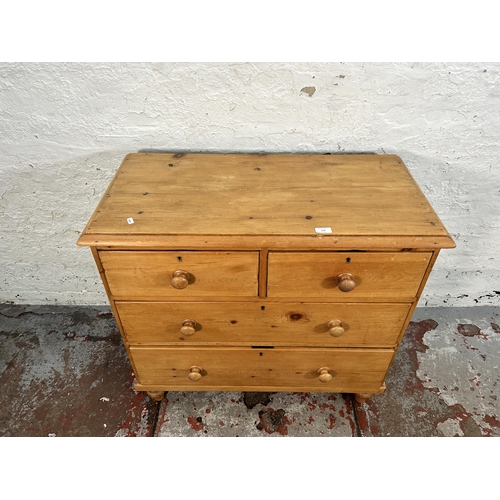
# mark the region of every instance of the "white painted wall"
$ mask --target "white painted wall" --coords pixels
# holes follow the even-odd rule
[[[195,152],[362,152],[395,153],[402,157],[458,244],[456,249],[442,251],[419,305],[424,306],[500,305],[500,171],[499,167],[500,109],[500,63],[366,63],[226,63],[42,64],[0,63],[0,300],[17,303],[106,304],[107,300],[88,248],[76,247],[75,242],[125,154],[144,149]]]

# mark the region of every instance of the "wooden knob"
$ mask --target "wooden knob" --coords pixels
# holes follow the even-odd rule
[[[171,286],[177,289],[183,289],[187,287],[188,286],[189,274],[187,271],[181,270],[177,270],[172,273]]]
[[[192,366],[190,369],[190,373],[188,374],[188,378],[192,381],[197,381],[201,379],[202,377],[202,373],[201,375],[202,368],[196,366]]]
[[[186,319],[182,321],[181,326],[180,332],[182,335],[189,336],[193,335],[195,333],[196,321],[190,319]]]
[[[329,327],[328,333],[333,337],[339,337],[344,334],[345,330],[342,326],[342,321],[338,320],[331,320],[328,324],[328,329]]]
[[[317,370],[317,372],[319,375],[319,379],[320,381],[325,383],[331,381],[333,377],[329,372],[331,370],[327,367],[322,367]]]
[[[356,286],[353,275],[349,273],[343,273],[339,275],[338,274],[337,280],[339,289],[344,292],[349,292],[353,290]]]

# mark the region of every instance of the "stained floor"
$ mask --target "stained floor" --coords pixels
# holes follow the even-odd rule
[[[134,378],[113,317],[107,307],[19,306],[2,304],[0,311],[0,436],[150,436],[265,437],[446,436],[500,436],[500,307],[452,308],[419,308],[414,315],[386,380],[387,391],[359,405],[350,394],[299,393],[169,392],[160,404],[133,389]]]

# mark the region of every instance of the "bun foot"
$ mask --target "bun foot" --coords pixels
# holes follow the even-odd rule
[[[158,402],[162,400],[164,398],[165,392],[166,391],[146,391],[148,396],[154,401]]]
[[[354,395],[355,399],[358,403],[362,403],[369,399],[372,395],[371,393],[355,393]]]

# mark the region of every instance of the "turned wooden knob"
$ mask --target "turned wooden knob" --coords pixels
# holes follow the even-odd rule
[[[196,321],[190,319],[186,319],[182,321],[181,326],[180,332],[182,335],[189,336],[193,335],[195,333]]]
[[[329,373],[330,369],[331,368],[326,367],[322,367],[317,370],[317,372],[319,375],[319,380],[322,382],[328,382],[332,380],[333,376]]]
[[[342,321],[338,320],[331,320],[328,324],[328,329],[329,327],[328,333],[333,337],[339,337],[344,334],[345,331],[342,325]]]
[[[190,369],[190,373],[188,374],[188,378],[192,381],[197,381],[201,379],[202,377],[202,373],[201,375],[202,368],[196,366],[192,366]]]
[[[344,292],[349,292],[353,290],[356,286],[353,275],[349,273],[343,273],[339,275],[338,274],[337,280],[339,289]]]
[[[187,271],[181,270],[175,270],[172,274],[171,284],[173,288],[179,289],[183,289],[187,287],[188,286],[189,274]]]

